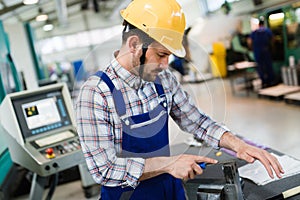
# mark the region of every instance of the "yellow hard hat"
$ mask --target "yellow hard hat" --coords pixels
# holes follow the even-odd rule
[[[128,7],[120,12],[122,17],[129,23],[148,34],[152,38],[161,44],[174,54],[180,57],[184,57],[186,53],[184,48],[182,44],[182,41],[186,24],[185,21],[185,17],[180,5],[174,0],[133,0],[128,6]]]

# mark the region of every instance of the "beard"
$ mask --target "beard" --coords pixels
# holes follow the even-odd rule
[[[157,76],[162,70],[158,64],[156,63],[149,63],[141,65],[139,57],[133,57],[132,60],[132,65],[133,67],[131,71],[134,75],[138,76],[145,81],[150,82],[154,82]]]
[[[156,78],[161,71],[162,73],[162,69],[158,68],[150,70],[144,69],[144,71],[142,75],[142,79],[146,81],[151,82],[155,81]]]

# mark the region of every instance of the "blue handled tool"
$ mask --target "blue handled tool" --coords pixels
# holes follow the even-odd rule
[[[201,162],[197,164],[203,169],[206,169],[207,166],[213,165],[215,164],[209,163],[208,164],[205,162]],[[233,160],[227,160],[223,161],[219,161],[216,163],[214,163],[220,165],[221,163],[221,165],[229,163],[236,162]]]
[[[198,163],[198,164],[202,169],[206,169],[206,163],[204,162],[200,162],[202,163]]]

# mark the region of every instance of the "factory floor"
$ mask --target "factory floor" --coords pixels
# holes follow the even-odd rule
[[[253,91],[248,94],[243,90],[237,91],[233,96],[229,81],[220,79],[213,79],[203,83],[191,84],[184,84],[184,88],[188,91],[195,100],[196,104],[206,113],[219,122],[226,124],[234,133],[260,144],[270,147],[278,151],[291,156],[300,159],[300,106],[286,103],[282,100],[258,97],[258,95]],[[80,181],[73,181],[73,182],[62,184],[57,187],[52,199],[56,200],[81,199],[98,199],[98,194],[90,198],[85,198]],[[184,133],[174,126],[174,122],[170,122],[170,140],[171,144],[175,144],[183,142],[191,137],[188,133]],[[15,200],[28,199],[28,195],[15,198]]]

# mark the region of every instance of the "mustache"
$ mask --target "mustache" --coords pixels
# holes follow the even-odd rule
[[[159,73],[163,71],[163,69],[157,69],[153,70],[153,72]]]
[[[159,73],[163,71],[164,69],[160,67],[162,66],[157,66],[157,68],[154,68],[153,71],[157,73]]]

